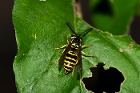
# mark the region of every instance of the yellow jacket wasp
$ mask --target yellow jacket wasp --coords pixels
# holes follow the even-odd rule
[[[59,65],[58,64],[59,68],[58,68],[60,72],[61,69],[63,65],[64,67],[64,69],[66,74],[70,73],[70,72],[74,72],[74,68],[75,68],[77,64],[78,70],[77,68],[77,72],[79,75],[80,77],[82,70],[82,61],[81,54],[85,56],[92,57],[93,57],[92,55],[88,55],[81,50],[90,46],[82,46],[82,37],[84,36],[91,31],[92,31],[93,28],[90,28],[85,31],[81,34],[77,34],[72,26],[69,22],[66,23],[74,34],[72,36],[71,34],[70,41],[69,41],[67,37],[67,44],[59,48],[54,48],[57,49],[62,49],[66,48],[65,49],[62,54],[60,58],[58,59]],[[72,73],[72,77],[73,77],[73,73]]]

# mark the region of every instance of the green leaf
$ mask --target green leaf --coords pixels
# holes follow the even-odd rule
[[[96,28],[99,28],[104,31],[107,31],[115,35],[120,35],[128,33],[129,28],[130,24],[131,21],[133,16],[138,12],[138,6],[139,0],[130,0],[128,3],[128,0],[91,0],[90,5],[92,9],[93,12],[92,17],[93,23]]]
[[[69,0],[63,0],[63,2],[56,0],[46,0],[45,2],[41,2],[36,0],[15,0],[15,3],[13,11],[13,19],[14,25],[16,32],[16,38],[18,46],[18,53],[15,58],[14,63],[14,70],[16,82],[17,89],[19,93],[78,93],[91,93],[91,91],[86,90],[82,81],[83,80],[77,80],[75,72],[73,79],[71,74],[66,75],[63,68],[59,73],[57,60],[61,55],[63,50],[55,50],[55,48],[66,44],[66,36],[70,36],[72,33],[69,28],[66,24],[66,21],[68,21],[74,26],[77,33],[81,33],[91,27],[80,19],[76,17],[73,11],[72,6],[72,2]],[[125,80],[121,86],[121,93],[138,93],[140,92],[139,88],[140,84],[139,77],[140,79],[139,71],[140,73],[140,66],[139,62],[140,58],[140,50],[139,46],[135,44],[131,38],[127,36],[114,36],[109,33],[102,32],[94,28],[92,32],[88,33],[87,35],[83,37],[83,45],[94,45],[84,50],[87,54],[91,54],[95,56],[95,58],[86,57],[82,56],[83,70],[82,74],[82,78],[91,76],[89,68],[96,65],[98,62],[102,62],[106,63],[105,68],[114,67],[118,69],[125,76]]]

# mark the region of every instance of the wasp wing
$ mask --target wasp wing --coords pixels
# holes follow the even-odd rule
[[[80,79],[82,72],[82,64],[81,51],[81,47],[80,45],[78,50],[77,51],[77,55],[78,53],[77,57],[78,57],[77,70],[77,79]]]
[[[64,64],[64,59],[71,46],[71,45],[70,41],[67,46],[64,50],[61,56],[58,61],[59,62],[58,67],[59,72],[60,71]]]

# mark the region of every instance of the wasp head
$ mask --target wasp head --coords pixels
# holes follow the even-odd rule
[[[70,47],[75,48],[79,48],[77,47],[81,46],[82,37],[81,39],[80,35],[76,35],[74,34],[72,35],[71,36],[71,42],[72,46]]]

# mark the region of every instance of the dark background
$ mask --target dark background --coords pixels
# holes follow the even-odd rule
[[[0,79],[0,93],[17,93],[16,90],[15,84],[15,80],[13,70],[13,61],[15,56],[17,52],[17,48],[15,36],[15,33],[12,21],[12,10],[14,2],[13,0],[0,0],[0,74],[1,72]],[[140,39],[139,41],[140,33],[140,17],[136,16],[132,22],[132,24],[130,28],[130,33],[132,36],[136,41],[136,42],[140,44]],[[89,17],[88,14],[90,14],[89,11],[86,10],[87,2],[89,0],[82,0],[80,1],[85,2],[81,5],[86,8],[83,9],[83,13],[87,15],[84,15],[84,19],[88,22],[90,23]]]
[[[17,93],[16,91],[14,75],[13,70],[13,64],[14,56],[16,55],[17,51],[17,47],[16,42],[14,29],[12,21],[12,10],[14,1],[12,0],[0,0],[0,93]]]

